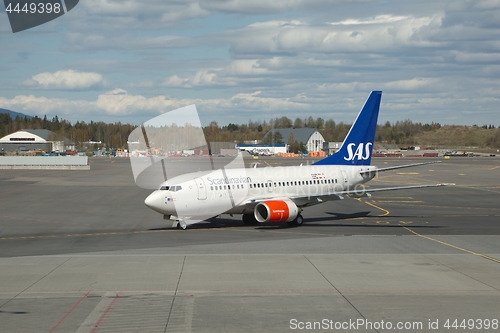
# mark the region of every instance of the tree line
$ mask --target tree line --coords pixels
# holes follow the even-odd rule
[[[107,148],[126,148],[128,136],[136,127],[135,125],[120,123],[122,122],[112,123],[96,122],[92,121],[89,123],[82,121],[78,121],[74,124],[64,119],[60,119],[56,116],[49,120],[46,116],[43,119],[37,116],[31,118],[18,116],[13,120],[9,114],[0,114],[0,137],[10,134],[23,129],[46,129],[63,136],[74,142],[78,149],[82,149],[89,146],[83,142],[102,142],[102,147]]]
[[[495,128],[495,125],[471,126],[443,125],[436,122],[428,123],[414,122],[409,119],[392,123],[388,121],[383,124],[377,126],[375,141],[379,143],[394,144],[402,147],[428,144],[425,138],[429,133],[440,134],[435,136],[434,145],[441,145],[440,141],[449,138],[449,127],[466,128],[473,132],[483,132],[479,139],[460,138],[458,133],[454,138],[457,147],[462,145],[477,146],[500,147],[500,128]],[[347,134],[352,124],[337,122],[332,119],[325,120],[320,117],[316,118],[310,117],[305,119],[297,118],[293,120],[287,117],[273,118],[268,121],[255,121],[249,120],[247,124],[240,125],[231,123],[226,126],[218,126],[217,122],[213,121],[204,129],[208,141],[228,141],[241,143],[253,140],[263,140],[265,133],[274,128],[316,128],[328,142],[342,142]],[[293,144],[289,138],[283,138],[278,132],[272,137],[267,137],[268,142]]]
[[[130,133],[138,126],[119,122],[111,123],[78,121],[74,124],[57,116],[49,120],[46,116],[42,118],[36,116],[31,118],[27,117],[17,117],[13,120],[9,114],[0,114],[0,137],[7,135],[22,129],[46,129],[66,137],[74,142],[79,150],[84,148],[84,143],[89,141],[102,142],[102,148],[127,148],[127,141]],[[320,117],[316,118],[310,117],[304,119],[300,118],[293,120],[285,116],[284,117],[261,121],[250,120],[245,124],[230,124],[220,127],[217,122],[213,121],[207,126],[203,127],[203,131],[208,142],[230,142],[241,143],[255,141],[262,141],[266,133],[273,128],[316,128],[322,134],[326,141],[333,142],[342,142],[352,125],[342,122],[336,122],[331,119],[325,120]],[[428,133],[437,133],[447,127],[437,123],[424,124],[407,120],[392,123],[388,122],[377,126],[375,141],[381,143],[396,144],[402,146],[419,144]],[[492,125],[474,126],[456,126],[484,132],[481,140],[474,145],[500,148],[500,129]],[[300,149],[300,142],[289,142],[290,138],[277,138],[288,144],[293,144]],[[439,141],[439,135],[435,140]],[[440,141],[434,144],[439,145]]]

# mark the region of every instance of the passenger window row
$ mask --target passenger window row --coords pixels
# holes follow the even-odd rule
[[[265,188],[274,186],[275,187],[297,186],[311,185],[332,184],[337,184],[339,180],[335,179],[322,179],[320,180],[315,180],[297,181],[277,182],[269,183],[271,182],[263,183],[254,183],[249,185],[250,188]]]
[[[232,190],[239,189],[244,189],[244,184],[238,184],[234,185],[235,184],[231,185],[222,185],[210,186],[210,190],[213,191],[221,190],[225,190],[234,189]]]
[[[275,182],[257,183],[249,184],[249,188],[265,188],[272,187],[301,186],[310,185],[333,184],[337,184],[339,180],[335,179],[322,179],[320,180],[293,181],[281,182]],[[231,185],[220,185],[210,186],[211,191],[235,189],[245,189],[244,184]],[[182,186],[161,186],[159,190],[162,190],[174,192],[182,190]]]

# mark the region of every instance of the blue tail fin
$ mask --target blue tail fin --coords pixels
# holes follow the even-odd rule
[[[380,91],[372,91],[342,144],[339,150],[332,155],[313,164],[315,165],[370,165],[374,140],[382,92]]]

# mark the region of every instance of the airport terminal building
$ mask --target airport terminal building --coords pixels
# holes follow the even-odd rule
[[[18,152],[36,150],[42,150],[46,152],[58,151],[63,152],[68,150],[75,151],[75,143],[67,138],[45,129],[24,129],[0,138],[0,150],[6,152]]]

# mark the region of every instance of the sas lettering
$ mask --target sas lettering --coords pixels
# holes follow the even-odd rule
[[[344,157],[345,160],[350,161],[355,160],[353,159],[362,160],[367,160],[370,156],[371,149],[373,145],[373,143],[369,142],[364,147],[364,143],[360,143],[356,149],[354,153],[353,151],[353,147],[357,144],[353,143],[349,143],[347,147],[348,157]]]

